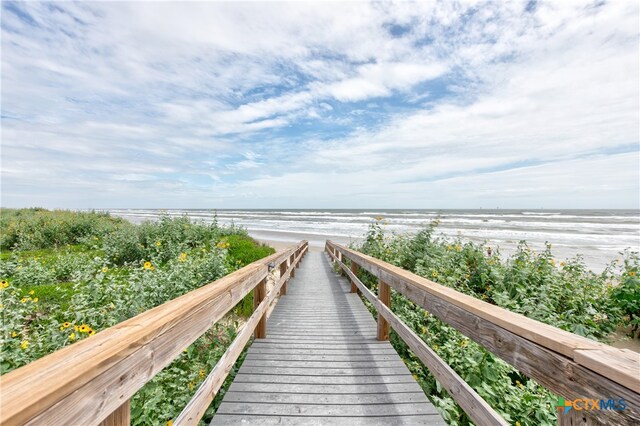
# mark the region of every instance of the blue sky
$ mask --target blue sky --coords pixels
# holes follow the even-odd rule
[[[167,2],[2,2],[2,85],[1,204],[6,207],[35,206],[73,208],[143,207],[191,208],[638,208],[640,203],[640,142],[638,2],[624,1],[505,2],[247,3]]]

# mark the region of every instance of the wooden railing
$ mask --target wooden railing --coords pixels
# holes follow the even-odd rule
[[[285,295],[287,281],[295,275],[295,269],[308,249],[307,241],[302,241],[297,245],[255,262],[218,280],[98,333],[90,338],[67,347],[0,377],[0,425],[38,424],[57,425],[83,424],[122,425],[130,423],[129,400],[137,391],[228,312],[250,292],[254,289],[254,311],[233,342],[201,385],[191,400],[176,420],[173,425],[197,424],[216,394],[253,333],[257,339],[266,337],[266,312],[278,294]],[[267,293],[266,284],[270,272],[277,269],[280,273],[273,288]]]
[[[474,422],[479,425],[502,425],[506,422],[418,336],[393,313],[391,308],[390,287],[502,359],[524,374],[534,379],[551,391],[569,400],[584,399],[595,400],[624,399],[626,408],[620,411],[593,409],[592,401],[576,405],[584,410],[573,409],[567,416],[559,414],[559,424],[622,425],[640,425],[640,356],[635,352],[615,348],[576,335],[487,303],[406,271],[400,268],[327,240],[325,250],[351,280],[351,292],[359,290],[378,311],[378,340],[388,339],[389,323],[398,335],[411,349]],[[373,294],[358,278],[359,267],[378,278],[378,295]],[[343,258],[350,259],[350,267],[343,262]]]

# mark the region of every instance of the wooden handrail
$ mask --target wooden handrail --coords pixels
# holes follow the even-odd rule
[[[268,276],[270,263],[277,268],[284,262],[290,261],[286,272],[290,273],[308,249],[307,241],[302,241],[297,245],[257,261],[218,280],[98,333],[90,338],[64,348],[0,377],[0,424],[75,424],[80,418],[83,424],[98,424],[115,412],[124,419],[119,407],[129,407],[127,402],[137,391],[228,312],[254,288]],[[261,303],[258,314],[252,320],[263,318],[266,309]],[[228,369],[218,367],[215,379],[225,370],[223,381]],[[276,293],[272,290],[266,299],[272,301]],[[228,363],[232,354],[220,361]]]
[[[346,258],[390,286],[416,304],[478,343],[525,374],[533,378],[553,392],[568,399],[590,398],[595,399],[625,399],[627,408],[621,411],[607,410],[588,411],[590,416],[605,424],[638,424],[640,420],[640,356],[636,353],[611,347],[559,329],[479,300],[377,259],[327,240],[326,250],[335,261]],[[381,303],[374,303],[379,313],[389,321],[401,337],[405,338],[406,334],[391,312]],[[362,286],[348,267],[340,261],[341,267],[362,292]],[[436,362],[426,362],[421,358],[431,371],[438,367]],[[456,401],[464,408],[464,401]],[[364,293],[365,297],[373,295]]]
[[[202,383],[194,396],[174,422],[174,426],[187,425],[197,425],[225,380],[259,322],[264,316],[271,304],[289,279],[292,271],[306,253],[306,247],[297,251],[295,260],[286,268],[281,268],[279,280],[267,294],[241,329],[231,345],[225,352],[206,379]],[[281,263],[284,265],[288,263],[287,259]]]
[[[362,283],[356,275],[332,252],[328,251],[333,260],[338,264],[357,287],[365,298],[375,307],[377,311],[393,328],[403,340],[430,370],[434,376],[452,396],[475,423],[481,425],[509,425],[506,421],[486,403],[484,399],[479,395],[443,360],[398,317],[394,315],[391,309]]]

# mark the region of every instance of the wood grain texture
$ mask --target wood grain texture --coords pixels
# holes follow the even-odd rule
[[[509,329],[502,326],[505,321],[495,321],[487,312],[494,316],[506,311],[505,318],[510,318],[509,311],[492,306],[475,309],[464,302],[463,294],[457,304],[452,302],[452,290],[441,293],[437,287],[428,292],[425,286],[415,285],[419,277],[407,279],[406,271],[399,277],[392,268],[380,268],[381,260],[369,264],[369,257],[339,246],[345,256],[360,263],[361,267],[378,276],[412,301],[447,323],[555,393],[569,399],[584,398],[623,398],[629,403],[624,411],[601,410],[590,412],[591,421],[613,425],[621,424],[632,425],[640,423],[640,395],[634,390],[620,383],[620,375],[627,377],[638,369],[629,353],[556,329],[563,351],[555,351],[545,344],[552,334],[549,330],[550,326],[528,319]],[[609,351],[611,371],[601,367],[601,374],[585,365],[595,360],[586,360],[587,353],[605,348]],[[522,327],[535,327],[539,323],[540,329],[520,333]],[[537,333],[541,338],[531,339]]]
[[[389,324],[383,315],[379,314],[377,321],[377,340],[389,340]],[[391,294],[389,285],[388,285],[382,281],[378,281],[378,300],[383,304],[388,307],[391,305]],[[339,258],[338,261],[341,266],[344,265]],[[349,271],[345,267],[345,272]]]
[[[361,419],[374,422],[382,418],[394,424],[445,424],[388,341],[377,341],[377,323],[364,306],[358,295],[351,293],[351,284],[345,279],[337,276],[323,253],[308,253],[289,289],[287,297],[280,299],[267,322],[268,338],[254,341],[248,351],[245,360],[214,417],[212,424],[261,424],[269,419],[277,419],[277,424],[344,424],[345,418],[350,423],[359,424]]]
[[[629,388],[635,392],[640,393],[640,353],[629,351],[623,351],[616,348],[601,348],[603,349],[583,350],[575,350],[574,361]]]
[[[431,281],[395,266],[332,242],[328,242],[329,246],[354,261],[361,267],[387,283],[395,289],[413,287],[426,297],[431,294],[437,296],[453,305],[460,307],[476,315],[519,335],[550,349],[568,356],[573,357],[573,350],[586,348],[595,349],[601,348],[605,345],[559,329],[524,316],[482,301]]]
[[[357,276],[358,272],[358,266],[355,262],[351,262],[351,271],[354,276]],[[353,293],[357,293],[358,289],[358,288],[354,281],[352,281],[351,284],[351,292]]]
[[[261,303],[265,300],[266,296],[266,277],[260,281],[253,291],[253,295],[254,311],[256,311]],[[267,337],[266,332],[266,316],[264,311],[255,328],[254,335],[255,339],[262,339]]]
[[[174,426],[185,425],[197,425],[227,377],[250,338],[259,325],[261,321],[265,320],[265,316],[270,306],[281,292],[288,279],[288,269],[293,267],[285,260],[281,265],[277,283],[261,301],[240,331],[232,343],[200,386],[193,397],[174,422]],[[301,254],[297,260],[301,260]]]
[[[354,275],[348,278],[357,285],[362,295],[372,303],[382,318],[389,324],[425,365],[438,381],[450,394],[453,398],[475,423],[481,425],[493,425],[504,426],[509,425],[498,413],[489,406],[483,398],[479,395],[442,359],[418,336],[395,315],[381,297],[377,297]],[[341,262],[340,265],[347,274],[352,274],[350,270]]]
[[[100,423],[100,426],[129,426],[131,421],[130,401],[128,400],[123,404]]]

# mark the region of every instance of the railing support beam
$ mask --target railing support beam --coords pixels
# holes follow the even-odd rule
[[[389,285],[379,279],[378,286],[378,297],[382,303],[386,306],[390,308],[391,302],[391,294]],[[384,341],[389,340],[389,324],[385,318],[379,313],[378,318],[377,339],[380,341]]]
[[[286,260],[280,264],[280,277],[283,277],[288,267],[288,261]],[[280,296],[282,296],[286,295],[287,291],[287,282],[285,281],[282,285],[280,292]]]
[[[266,277],[254,288],[254,311],[258,307],[267,294],[266,289]],[[258,339],[266,338],[266,315],[263,315],[255,328],[254,337]]]
[[[356,263],[352,261],[351,264],[351,272],[355,275],[353,276],[357,276],[358,272],[358,266]],[[351,293],[356,293],[358,292],[358,288],[355,282],[352,279],[351,284]]]
[[[106,418],[98,426],[129,426],[131,418],[130,400],[126,400],[120,407],[114,411]]]

